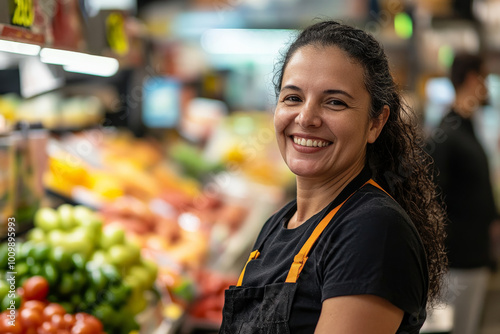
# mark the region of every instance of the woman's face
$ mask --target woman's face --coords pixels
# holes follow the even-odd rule
[[[379,134],[379,122],[369,119],[370,97],[365,87],[362,66],[348,57],[345,52],[334,46],[317,46],[309,45],[298,49],[289,61],[283,73],[282,86],[275,112],[274,121],[278,144],[283,158],[293,173],[302,177],[325,179],[359,172],[363,168],[367,143],[373,143]]]

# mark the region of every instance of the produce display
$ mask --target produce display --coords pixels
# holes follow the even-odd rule
[[[50,207],[39,208],[34,217],[34,227],[16,241],[16,286],[20,295],[13,298],[19,312],[23,307],[23,284],[35,277],[43,278],[48,284],[47,294],[43,301],[46,305],[57,304],[69,315],[88,314],[101,322],[103,333],[152,333],[160,322],[194,321],[216,329],[221,321],[224,290],[238,279],[234,272],[226,272],[226,268],[238,260],[265,219],[275,208],[274,203],[282,200],[283,186],[290,180],[279,165],[265,163],[276,153],[269,117],[238,113],[226,121],[204,147],[192,145],[175,136],[164,142],[149,138],[136,138],[126,131],[105,128],[61,133],[50,138],[47,145],[48,163],[43,180]],[[0,243],[0,280],[5,282],[6,245]],[[0,303],[8,306],[12,298],[4,294],[0,285]],[[82,205],[50,203],[78,203]],[[51,326],[44,324],[50,333]]]
[[[49,290],[46,297],[49,302],[58,303],[69,313],[89,313],[102,321],[104,330],[109,333],[127,333],[140,327],[133,318],[148,306],[148,294],[154,296],[153,288],[157,273],[157,264],[142,257],[140,247],[126,237],[123,229],[112,226],[103,227],[99,216],[86,207],[64,204],[55,209],[45,207],[37,211],[34,222],[35,227],[30,231],[25,242],[16,242],[16,287],[23,287],[35,277],[44,277],[48,286],[41,291]],[[7,248],[5,242],[0,248],[1,269],[6,268]],[[24,294],[27,298],[43,299],[39,290],[24,289]],[[8,295],[2,298],[2,307],[9,305],[11,299]],[[0,271],[0,276],[4,282],[6,271]]]
[[[15,94],[11,94],[0,96],[0,116],[3,116],[8,122],[13,123],[20,121],[25,121],[33,123],[42,123],[46,129],[76,128],[80,128],[97,124],[102,118],[104,114],[103,105],[99,99],[93,96],[65,97],[57,93],[49,93],[29,99],[24,99]]]
[[[111,204],[104,206],[100,211],[106,229],[117,227],[126,231],[127,235],[144,249],[149,249],[159,256],[167,257],[179,265],[186,267],[197,267],[201,265],[207,252],[207,232],[206,228],[209,223],[203,214],[185,211],[180,211],[168,202],[158,199],[152,202],[153,210],[145,203],[130,197],[122,197]]]
[[[147,202],[166,193],[173,192],[182,197],[193,198],[200,194],[201,184],[196,179],[183,177],[176,171],[174,166],[163,160],[164,153],[153,140],[137,139],[125,132],[104,132],[100,130],[89,130],[78,134],[67,134],[61,137],[50,141],[51,152],[49,156],[48,168],[44,180],[45,186],[50,190],[67,198],[75,198],[80,193],[86,193],[86,198],[78,198],[78,202],[87,201],[94,207],[99,207],[111,203],[124,196],[132,197]],[[75,153],[82,151],[82,154]]]
[[[3,311],[0,314],[0,333],[23,334],[98,334],[103,333],[103,324],[99,319],[92,315],[84,312],[70,313],[61,304],[48,301],[47,298],[49,291],[49,283],[46,278],[39,276],[32,276],[24,281],[21,287],[16,288],[16,297],[10,298],[6,292],[10,289],[5,281],[0,281],[0,296],[5,293],[2,304]]]

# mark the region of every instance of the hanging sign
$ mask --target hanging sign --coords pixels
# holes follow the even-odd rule
[[[45,43],[48,32],[46,28],[46,18],[45,13],[39,6],[41,0],[0,0],[0,39],[43,45]]]
[[[111,12],[106,19],[106,34],[108,43],[111,49],[117,54],[122,56],[127,54],[129,50],[129,46],[128,37],[126,33],[125,26],[125,18],[123,14],[119,12]]]
[[[43,34],[33,33],[29,30],[19,28],[8,25],[4,25],[0,24],[0,39],[4,38],[10,40],[22,42],[26,42],[31,43],[43,45],[45,42],[45,37]]]
[[[33,0],[10,0],[9,4],[10,14],[10,24],[27,28],[31,27],[34,21],[35,15],[35,8]]]
[[[82,25],[83,26],[81,14],[81,6],[78,0],[68,0],[60,1],[56,1],[56,3],[54,14],[52,21],[53,47],[74,50],[80,50],[85,49],[85,42]]]

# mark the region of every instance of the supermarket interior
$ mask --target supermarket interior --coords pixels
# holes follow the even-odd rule
[[[172,334],[217,333],[221,323],[225,289],[236,282],[259,232],[268,217],[295,197],[295,178],[282,159],[276,140],[273,119],[276,97],[273,84],[275,70],[286,47],[302,28],[322,19],[333,18],[370,32],[385,48],[393,76],[419,120],[424,135],[432,134],[456,96],[448,74],[456,52],[483,53],[488,72],[489,103],[474,115],[477,134],[489,158],[494,196],[500,209],[500,0],[35,0],[0,0],[0,303],[5,315],[12,304],[31,310],[18,315],[26,328],[7,328],[7,317],[0,319],[0,333],[69,333],[71,328],[84,328],[70,333]],[[478,334],[500,334],[500,276],[495,272],[489,281]],[[421,333],[451,333],[452,309],[443,306],[429,316]],[[491,242],[494,255],[500,264],[500,233],[492,229]],[[11,296],[8,272],[15,268],[16,294]],[[49,325],[44,320],[47,314],[54,315]],[[15,243],[15,257],[8,249]]]

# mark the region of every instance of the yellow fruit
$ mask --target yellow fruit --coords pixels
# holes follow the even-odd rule
[[[87,167],[82,161],[68,153],[56,158],[57,157],[51,157],[49,160],[49,171],[53,174],[55,179],[62,182],[68,182],[74,185],[88,186],[88,172],[86,168]]]
[[[115,199],[120,197],[124,195],[123,185],[119,180],[109,173],[99,172],[95,172],[90,175],[90,189],[96,193],[107,199]]]

